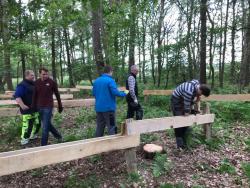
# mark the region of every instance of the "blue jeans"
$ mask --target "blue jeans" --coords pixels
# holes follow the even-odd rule
[[[55,138],[60,139],[62,138],[61,134],[58,132],[52,124],[51,122],[52,114],[52,109],[54,108],[49,107],[45,107],[43,108],[39,108],[38,111],[39,111],[42,124],[42,134],[41,145],[43,146],[47,145],[48,141],[49,131],[52,133]]]

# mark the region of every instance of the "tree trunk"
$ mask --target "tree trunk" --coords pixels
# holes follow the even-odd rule
[[[92,29],[93,47],[95,62],[96,62],[97,72],[100,76],[102,72],[102,66],[103,68],[105,64],[104,63],[102,51],[101,38],[101,32],[100,34],[101,28],[101,21],[100,12],[102,11],[100,7],[101,7],[101,3],[100,0],[93,0],[91,1],[92,11]]]
[[[158,75],[157,86],[160,87],[161,80],[162,64],[162,54],[161,50],[162,46],[162,40],[161,33],[164,17],[164,8],[165,0],[161,0],[160,6],[161,8],[160,12],[160,16],[157,28],[157,43],[158,47],[157,52],[158,70]]]
[[[250,13],[249,11],[248,16],[247,22],[246,29],[247,27],[246,32],[244,40],[244,51],[243,60],[241,64],[240,77],[240,83],[242,88],[249,85],[250,81]],[[249,8],[250,6],[250,0],[248,0],[249,4]]]
[[[206,83],[206,36],[206,28],[207,30],[206,22],[206,18],[207,4],[207,0],[201,0],[200,11],[201,29],[201,33],[200,50],[200,82],[202,83]]]
[[[71,64],[70,51],[69,47],[68,38],[67,29],[65,28],[63,28],[63,31],[65,40],[65,44],[67,56],[67,68],[69,77],[69,81],[70,87],[74,87],[75,85],[73,79],[72,69]]]
[[[9,90],[13,90],[12,78],[11,73],[10,53],[10,47],[9,42],[10,38],[9,27],[9,17],[8,12],[9,14],[8,5],[8,1],[6,0],[2,0],[2,7],[3,11],[2,16],[2,31],[3,45],[4,71],[4,82],[8,83],[7,84],[7,89]]]
[[[234,84],[236,79],[235,72],[235,42],[236,26],[235,13],[235,9],[236,1],[238,0],[234,0],[232,1],[233,7],[233,15],[232,26],[231,41],[232,39],[231,43],[232,41],[231,57],[231,67],[230,72],[231,74],[230,75],[232,84],[233,82]]]
[[[136,5],[138,0],[133,0],[131,4],[131,9],[130,26],[129,43],[129,70],[131,66],[135,64],[135,57],[134,53],[135,49],[135,45],[136,29]]]
[[[227,34],[228,20],[228,16],[229,4],[229,0],[227,0],[226,15],[224,29],[224,33],[223,48],[222,56],[221,71],[219,75],[220,87],[223,88],[224,82],[224,75],[225,59],[225,55],[227,43],[226,44],[227,40]]]
[[[146,51],[145,47],[146,39],[146,30],[147,18],[145,21],[143,18],[143,16],[141,22],[142,20],[142,46],[143,56],[142,71],[142,79],[144,84],[146,84],[147,83],[145,71],[147,70],[145,70],[146,64]]]
[[[53,79],[57,84],[56,69],[56,61],[55,63],[56,59],[56,52],[55,47],[56,49],[55,42],[55,30],[53,26],[52,25],[51,32],[51,57],[52,73]]]
[[[151,72],[153,80],[154,85],[156,84],[155,73],[155,63],[154,48],[155,45],[154,40],[154,34],[152,30],[151,33],[151,39],[150,52],[151,66]]]
[[[193,79],[194,75],[193,74],[193,63],[191,48],[191,27],[193,16],[194,0],[191,0],[190,3],[190,11],[187,11],[188,15],[187,16],[187,23],[188,27],[187,34],[187,45],[188,59],[189,75],[189,79]],[[189,5],[186,6],[189,7]]]

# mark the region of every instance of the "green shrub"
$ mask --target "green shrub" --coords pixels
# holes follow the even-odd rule
[[[129,173],[128,176],[128,182],[133,183],[139,182],[141,179],[141,175],[140,177],[139,173],[133,172],[134,173]]]
[[[171,163],[167,160],[167,155],[165,154],[161,154],[157,153],[155,157],[152,165],[153,175],[154,177],[158,177],[169,172],[172,168],[172,167]]]
[[[247,177],[250,183],[250,163],[249,162],[245,163],[247,162],[241,164],[241,168],[242,168],[244,173]]]

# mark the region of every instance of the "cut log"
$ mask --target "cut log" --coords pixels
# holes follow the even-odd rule
[[[143,146],[143,150],[144,156],[146,159],[153,159],[156,153],[163,153],[164,149],[163,151],[163,147],[155,144],[147,144]]]

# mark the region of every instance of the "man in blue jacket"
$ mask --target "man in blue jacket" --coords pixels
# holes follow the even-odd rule
[[[107,126],[109,136],[117,133],[116,123],[115,122],[116,100],[116,96],[121,97],[125,97],[128,92],[128,91],[122,92],[124,91],[119,91],[115,82],[113,78],[112,77],[113,70],[111,66],[105,66],[104,68],[104,72],[101,76],[96,79],[93,85],[93,95],[95,98],[95,108],[97,116],[97,121],[96,119],[97,124],[96,133],[96,137],[100,137],[103,136],[105,126]]]

